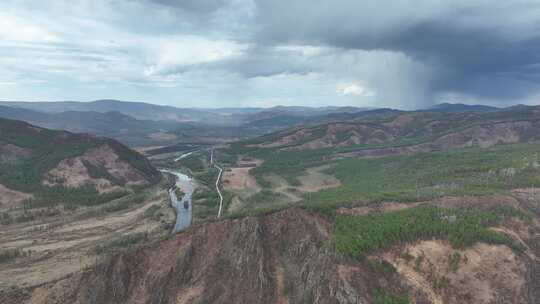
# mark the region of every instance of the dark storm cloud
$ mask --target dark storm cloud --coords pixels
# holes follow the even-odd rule
[[[296,43],[329,45],[345,49],[386,50],[401,52],[413,59],[435,68],[440,74],[432,89],[455,91],[492,98],[519,98],[527,95],[536,85],[540,78],[540,2],[536,1],[389,1],[294,1],[290,2],[258,0],[260,30],[257,37],[260,43]]]
[[[535,103],[540,95],[540,1],[536,0],[191,0],[74,1],[60,0],[44,1],[14,0],[0,3],[0,94],[10,99],[89,99],[91,95],[101,98],[105,87],[124,99],[146,97],[150,100],[204,100],[208,106],[221,105],[226,99],[229,105],[257,102],[264,105],[287,104],[386,106],[412,109],[443,101],[492,104]],[[34,84],[48,82],[47,87]]]

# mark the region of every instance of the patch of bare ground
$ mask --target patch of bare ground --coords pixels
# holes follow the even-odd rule
[[[104,178],[92,178],[87,168],[83,162],[87,162],[94,166],[102,168],[116,179],[123,182],[128,186],[148,184],[144,177],[126,161],[120,160],[118,156],[112,148],[106,144],[97,148],[89,150],[81,156],[62,160],[57,166],[45,174],[43,184],[48,186],[61,185],[68,187],[79,187],[85,185],[94,185],[100,193],[119,190],[118,186],[114,185],[111,181]]]
[[[30,198],[32,197],[32,195],[10,189],[5,186],[1,184],[0,185],[0,209],[4,209],[17,206],[20,202]]]
[[[59,185],[60,184],[67,187],[75,188],[87,185],[94,185],[97,190],[101,193],[113,191],[120,189],[120,187],[115,187],[109,180],[102,178],[91,178],[86,167],[83,163],[81,157],[75,157],[77,158],[64,159],[53,169],[48,172],[43,182],[44,185],[51,186]]]
[[[491,245],[479,243],[470,248],[456,251],[446,242],[442,241],[422,241],[415,244],[406,245],[401,252],[390,252],[383,255],[386,260],[394,265],[399,275],[403,277],[412,288],[422,290],[428,297],[431,303],[527,303],[525,296],[525,263],[509,248],[502,245]],[[409,258],[404,258],[405,254]]]
[[[302,200],[302,193],[315,192],[325,189],[337,187],[341,185],[340,181],[333,176],[321,172],[329,168],[328,166],[319,166],[321,167],[310,168],[305,171],[305,174],[299,177],[300,185],[294,187],[282,177],[276,174],[266,174],[263,178],[270,183],[272,191],[278,194],[282,201],[291,202],[298,202]],[[223,185],[226,190],[236,194],[229,209],[232,212],[241,208],[244,201],[249,200],[249,197],[261,191],[260,187],[253,176],[249,172],[252,168],[260,165],[262,161],[255,159],[242,159],[237,162],[238,167],[234,167],[225,171],[223,178]]]
[[[273,191],[279,194],[287,200],[291,202],[298,202],[302,200],[302,197],[290,190],[294,188],[282,177],[276,174],[272,173],[264,176],[264,177],[272,186],[272,191]]]
[[[121,160],[112,148],[108,144],[100,147],[90,150],[83,155],[83,158],[92,164],[98,166],[103,166],[112,175],[116,178],[123,181],[128,185],[143,185],[147,184],[145,178],[133,167],[125,161]]]
[[[420,202],[414,203],[385,202],[384,202],[373,204],[368,206],[348,208],[346,207],[342,207],[337,209],[337,214],[360,216],[375,212],[389,212],[402,210],[415,207],[421,204]]]
[[[153,219],[144,217],[144,212],[153,205],[162,206],[163,220],[174,223],[175,214],[168,206],[167,194],[165,190],[160,190],[156,187],[153,191],[149,200],[132,208],[102,215],[93,215],[84,219],[79,219],[89,210],[83,209],[70,213],[65,213],[55,217],[32,222],[2,226],[0,234],[0,248],[17,248],[30,253],[27,257],[18,258],[13,262],[0,264],[0,291],[3,287],[10,286],[27,287],[36,286],[63,278],[71,274],[93,265],[100,259],[93,251],[96,246],[123,235],[144,232],[155,234],[161,233],[163,226],[161,222]]]
[[[333,188],[341,186],[341,182],[333,176],[322,172],[331,166],[319,166],[321,167],[310,168],[306,170],[305,174],[297,178],[301,184],[301,185],[295,188],[303,192],[316,192],[325,189]]]
[[[247,192],[248,194],[252,194],[261,190],[257,183],[254,177],[250,174],[250,170],[257,167],[262,164],[263,161],[259,159],[249,158],[240,157],[237,161],[235,167],[227,168],[224,172],[222,178],[223,188],[224,186],[225,190],[236,192]]]
[[[272,142],[268,142],[260,144],[254,145],[249,145],[249,147],[272,148],[285,146],[302,140],[312,135],[312,133],[309,129],[301,128],[302,129],[296,131],[291,134],[284,136],[281,137],[277,140]]]
[[[225,190],[232,191],[251,190],[257,192],[259,187],[256,182],[255,178],[249,174],[251,168],[236,167],[225,170],[223,174],[222,182]]]
[[[228,168],[223,172],[222,183],[224,189],[234,194],[230,205],[228,209],[229,212],[234,212],[240,210],[243,206],[246,199],[251,196],[261,191],[261,187],[257,183],[256,179],[250,173],[251,169],[255,168],[263,163],[262,160],[253,158],[239,157],[236,163],[236,167]]]
[[[28,157],[31,155],[31,150],[24,148],[11,144],[1,144],[0,142],[0,163],[12,163]]]

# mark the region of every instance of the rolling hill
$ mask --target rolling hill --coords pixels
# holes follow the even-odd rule
[[[434,106],[425,110],[430,112],[453,113],[476,112],[491,112],[496,111],[501,109],[499,108],[490,106],[482,105],[470,105],[458,103],[442,103]]]
[[[279,106],[268,108],[215,108],[211,109],[186,107],[182,108],[170,106],[128,101],[111,100],[107,99],[88,102],[65,101],[47,102],[1,101],[0,105],[4,106],[27,109],[41,112],[52,113],[59,113],[69,111],[87,111],[103,113],[110,112],[119,112],[141,120],[147,120],[162,121],[167,120],[179,122],[204,122],[211,125],[221,125],[219,124],[231,125],[271,118],[276,116],[287,115],[299,117],[306,117],[326,115],[334,113],[354,113],[364,111],[371,108],[345,107],[313,107]]]
[[[170,106],[156,105],[147,103],[112,100],[96,100],[98,101],[86,102],[65,101],[59,102],[0,102],[0,105],[28,109],[41,112],[52,113],[59,113],[68,111],[105,113],[108,112],[119,112],[137,119],[144,120],[149,120],[160,121],[167,120],[179,122],[191,122],[205,120],[214,121],[220,117],[220,115],[196,109],[178,108]]]
[[[151,185],[160,180],[160,174],[143,156],[114,140],[83,134],[52,130],[34,126],[24,122],[0,118],[0,189],[2,193],[0,197],[3,204],[11,204],[30,199],[32,204],[38,205],[61,204],[96,204],[123,195],[128,188]]]
[[[471,146],[476,145],[486,147],[501,143],[517,143],[531,141],[540,139],[540,107],[527,107],[514,110],[480,113],[471,113],[396,112],[389,111],[379,115],[373,115],[364,117],[358,116],[352,119],[298,127],[287,130],[266,135],[246,142],[247,146],[259,148],[270,148],[284,150],[313,150],[327,148],[337,148],[335,152],[354,151],[363,151],[358,154],[369,156],[370,150],[376,151],[370,156],[382,156],[399,152],[428,151]]]
[[[168,145],[178,142],[235,140],[259,135],[310,122],[323,122],[346,116],[360,116],[367,108],[343,107],[323,107],[319,108],[303,107],[244,108],[200,109],[180,108],[142,103],[111,100],[101,100],[92,102],[0,102],[0,117],[25,121],[42,127],[56,129],[88,133],[114,138],[130,146],[141,145]]]
[[[9,119],[20,120],[45,128],[60,130],[65,130],[77,133],[86,133],[113,138],[127,145],[154,145],[171,143],[171,141],[180,140],[181,136],[174,135],[173,132],[187,128],[188,124],[170,121],[139,120],[125,114],[116,111],[104,112],[104,113],[92,111],[69,111],[54,113],[42,112],[21,108],[0,106],[0,117]]]

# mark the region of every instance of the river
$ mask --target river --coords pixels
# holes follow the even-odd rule
[[[193,180],[188,176],[175,170],[163,169],[159,171],[174,175],[176,178],[176,186],[185,194],[180,200],[175,193],[175,187],[170,188],[168,191],[172,207],[175,208],[177,215],[176,223],[173,229],[173,233],[184,230],[190,226],[192,221],[192,198],[193,192],[195,188],[195,184]]]

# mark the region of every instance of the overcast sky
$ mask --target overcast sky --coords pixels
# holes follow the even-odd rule
[[[408,109],[428,106],[440,102],[459,102],[489,104],[501,106],[519,103],[540,104],[540,1],[536,0],[304,0],[126,0],[66,0],[28,1],[2,0],[0,4],[0,100],[91,100],[107,98],[141,101],[187,107],[302,105],[316,106],[327,105],[386,106]]]

